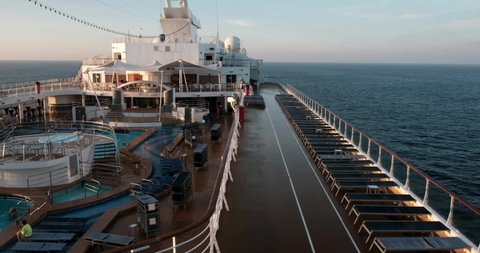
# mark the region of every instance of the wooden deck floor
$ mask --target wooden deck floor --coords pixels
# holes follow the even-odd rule
[[[231,211],[223,213],[218,234],[219,245],[222,252],[362,252],[366,252],[356,233],[352,231],[350,222],[343,223],[342,219],[347,220],[328,189],[324,184],[321,176],[303,147],[299,142],[295,133],[274,98],[275,94],[280,92],[277,87],[262,88],[260,93],[265,98],[266,110],[247,108],[245,121],[240,133],[240,143],[237,162],[233,164],[232,171],[234,182],[227,186],[227,200]]]

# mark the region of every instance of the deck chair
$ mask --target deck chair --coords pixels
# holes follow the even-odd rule
[[[352,173],[348,173],[330,174],[330,175],[327,179],[327,184],[331,179],[332,183],[331,186],[333,186],[334,182],[337,180],[347,181],[352,180],[352,181],[357,180],[374,180],[385,179],[389,179],[389,176],[383,173],[362,173],[350,172]]]
[[[381,171],[378,167],[370,166],[327,166],[323,164],[319,169],[323,170],[322,171],[322,175],[326,176],[325,177],[325,178],[329,178],[331,173],[337,174],[348,173],[352,172],[363,173],[368,173],[381,172]]]
[[[15,252],[19,251],[38,252],[58,252],[63,250],[67,244],[65,243],[40,242],[17,242],[12,248],[11,250]]]
[[[373,186],[380,188],[394,187],[399,186],[393,181],[386,181],[364,180],[358,180],[354,181],[350,180],[344,181],[340,180],[336,180],[332,187],[333,191],[336,187],[337,189],[335,196],[337,196],[340,191],[343,190],[353,190],[364,189],[366,190]]]
[[[25,240],[30,241],[39,241],[48,242],[46,241],[55,242],[61,242],[68,241],[72,240],[75,236],[75,233],[66,233],[46,232],[39,232],[35,231],[35,232],[31,234],[33,235]]]
[[[387,252],[406,251],[423,251],[427,252],[440,251],[448,251],[458,249],[469,248],[468,244],[463,241],[457,237],[376,237],[370,249],[375,246],[383,253]]]
[[[118,247],[125,246],[130,244],[134,241],[134,237],[122,235],[113,234],[96,232],[91,232],[86,236],[84,238],[85,240],[90,241],[91,245],[102,245],[107,246]]]
[[[345,208],[348,211],[350,204],[361,203],[361,202],[366,203],[388,202],[389,203],[402,202],[415,201],[415,200],[411,195],[407,194],[379,194],[357,193],[345,193],[340,203],[343,203],[345,200],[347,204]]]
[[[390,206],[382,205],[355,205],[352,209],[349,215],[353,212],[356,216],[354,223],[355,224],[361,216],[365,217],[366,216],[380,216],[384,217],[391,216],[408,216],[425,215],[429,215],[431,214],[426,208],[418,206],[398,206],[394,205]]]
[[[379,221],[377,220],[373,221],[364,221],[361,226],[357,233],[361,233],[364,229],[367,232],[368,236],[366,240],[367,244],[374,233],[423,233],[441,231],[447,231],[449,230],[445,225],[440,222],[436,221],[421,221],[399,220]]]

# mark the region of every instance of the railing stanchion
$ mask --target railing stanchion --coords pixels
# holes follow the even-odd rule
[[[428,202],[430,181],[429,179],[426,179],[425,190],[424,198],[423,199],[423,203],[424,205],[428,205]]]
[[[407,166],[406,179],[405,183],[405,187],[408,191],[410,188],[410,173],[411,169],[410,166]]]
[[[447,220],[447,224],[450,225],[452,225],[453,221],[454,203],[455,199],[453,198],[455,197],[451,196],[450,204],[450,208]]]
[[[391,164],[389,172],[392,177],[394,174],[394,163],[395,159],[394,155],[391,155]]]
[[[381,161],[382,155],[382,148],[383,147],[379,146],[379,150],[378,154],[377,165],[378,167],[382,167],[382,159]]]
[[[362,144],[362,139],[363,135],[362,132],[359,132],[359,137],[358,146],[359,150],[363,153],[364,152]],[[352,134],[353,132],[353,126],[352,128]]]
[[[367,157],[370,158],[371,158],[371,140],[372,139],[368,138],[368,142],[367,153]]]

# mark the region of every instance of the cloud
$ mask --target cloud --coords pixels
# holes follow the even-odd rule
[[[407,13],[396,15],[373,14],[358,14],[349,12],[345,12],[345,15],[349,17],[360,18],[375,20],[397,19],[400,20],[411,20],[420,18],[420,15],[415,13]]]
[[[480,29],[480,19],[478,18],[474,18],[470,19],[464,19],[456,20],[449,22],[448,26],[452,28],[459,29]]]
[[[227,23],[231,25],[243,27],[249,27],[253,25],[249,22],[250,21],[245,20],[226,20]]]

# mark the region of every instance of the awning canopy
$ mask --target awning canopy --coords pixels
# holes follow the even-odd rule
[[[164,65],[163,65],[158,69],[161,70],[165,70],[179,68],[195,68],[209,70],[215,70],[216,72],[216,69],[210,67],[198,65],[197,65],[180,59]]]
[[[91,71],[95,71],[112,72],[119,72],[134,71],[138,71],[141,67],[137,65],[124,63],[123,62],[118,60],[114,60],[113,62],[97,68],[91,69]]]

